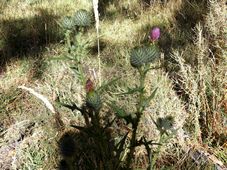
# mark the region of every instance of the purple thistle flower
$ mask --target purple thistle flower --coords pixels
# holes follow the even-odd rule
[[[160,37],[160,28],[158,27],[153,27],[150,33],[149,37],[151,41],[155,41],[159,39]]]

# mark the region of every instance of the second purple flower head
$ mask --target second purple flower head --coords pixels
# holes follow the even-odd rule
[[[161,32],[159,27],[153,27],[150,32],[150,33],[149,37],[151,41],[155,41],[159,39],[160,37]]]

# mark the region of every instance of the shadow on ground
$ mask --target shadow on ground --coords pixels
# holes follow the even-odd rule
[[[112,13],[108,12],[108,10],[107,10],[110,5],[114,3],[113,2],[116,0],[101,0],[103,1],[99,1],[98,8],[98,10],[100,14],[100,18],[101,20],[106,17],[111,18],[115,15],[114,13],[116,12]]]
[[[100,112],[90,107],[85,104],[80,108],[77,107],[75,103],[71,105],[65,104],[62,105],[72,111],[76,110],[80,111],[86,123],[82,126],[79,126],[71,122],[71,127],[68,131],[65,127],[59,114],[55,118],[55,122],[59,122],[60,127],[63,133],[58,142],[60,157],[61,159],[58,166],[58,170],[87,170],[91,169],[98,170],[105,169],[112,170],[119,169],[122,161],[120,157],[123,149],[125,145],[124,144],[128,134],[124,135],[122,140],[120,136],[119,139],[118,144],[116,144],[116,133],[114,136],[114,131],[113,126],[116,126],[115,118],[112,120],[110,120],[109,114],[108,114],[102,118],[100,116]]]
[[[116,20],[119,16],[119,14],[124,17],[133,19],[137,19],[139,15],[140,13],[141,15],[141,10],[150,10],[152,6],[153,5],[157,3],[164,5],[168,0],[161,0],[157,2],[153,0],[149,0],[133,1],[115,0],[103,0],[99,2],[99,5],[100,19],[108,18],[110,20]]]
[[[39,69],[44,68],[43,65],[42,53],[45,51],[45,47],[51,44],[59,42],[62,37],[58,26],[56,21],[59,17],[44,9],[39,9],[39,14],[33,17],[29,18],[16,19],[2,20],[0,22],[0,28],[2,36],[0,47],[0,72],[4,72],[6,64],[14,59],[27,58],[31,58],[35,61],[32,68],[34,76],[41,75],[35,71],[41,72]]]
[[[196,36],[194,31],[193,30],[196,26],[199,23],[203,23],[205,18],[205,17],[209,11],[208,10],[208,0],[190,0],[188,1],[183,1],[181,5],[181,7],[177,12],[176,10],[175,17],[176,23],[172,27],[171,31],[169,31],[165,29],[162,30],[163,34],[159,42],[159,45],[162,50],[165,54],[166,59],[167,61],[171,58],[170,55],[171,51],[172,53],[172,49],[178,49],[184,47],[189,44],[192,43],[195,37]]]
[[[61,170],[68,170],[73,169],[77,170],[98,169],[113,169],[115,156],[114,155],[114,144],[115,143],[111,142],[111,138],[107,131],[102,134],[99,133],[101,132],[92,126],[90,127],[84,127],[84,129],[79,131],[78,130],[66,132],[61,138],[59,141],[59,145],[60,153],[62,157],[62,160],[60,161],[58,169]],[[103,150],[103,148],[107,149],[108,150]],[[107,141],[105,142],[100,142],[102,141]]]
[[[179,69],[178,65],[177,65],[175,60],[171,57],[172,52],[175,50],[183,50],[188,46],[193,45],[193,41],[194,41],[196,36],[196,32],[194,30],[197,24],[200,23],[203,25],[205,17],[209,11],[208,8],[208,0],[190,0],[188,1],[183,1],[181,5],[181,7],[175,14],[175,22],[172,27],[172,28],[168,30],[164,28],[162,31],[163,32],[163,36],[161,38],[159,42],[159,46],[164,53],[164,67],[166,71],[167,72],[168,72],[171,79],[176,79],[177,75],[175,74]],[[185,58],[186,62],[187,62],[193,65],[196,63],[195,58],[191,57],[190,59]],[[177,94],[179,93],[182,97],[182,89],[179,89],[179,88],[177,84],[176,83],[174,87]],[[187,95],[183,98],[187,99]]]

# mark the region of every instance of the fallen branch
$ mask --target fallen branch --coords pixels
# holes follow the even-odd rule
[[[33,90],[33,89],[23,86],[18,86],[18,88],[23,89],[34,95],[36,97],[41,100],[50,111],[55,114],[56,112],[55,108],[54,107],[49,101],[47,98]]]
[[[34,90],[31,88],[30,88],[23,86],[18,86],[19,89],[22,89],[27,91],[32,94],[43,102],[48,109],[54,114],[55,120],[57,122],[55,122],[58,128],[62,130],[63,128],[64,130],[64,124],[61,118],[61,117],[60,113],[56,111],[56,110],[49,100],[47,99],[48,98],[38,93]]]

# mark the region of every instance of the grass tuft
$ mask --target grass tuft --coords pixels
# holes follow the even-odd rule
[[[138,138],[144,136],[158,142],[159,131],[155,130],[155,124],[151,119],[151,115],[155,120],[171,115],[175,120],[173,126],[176,136],[160,147],[153,147],[161,151],[157,156],[156,167],[160,169],[210,169],[217,164],[212,161],[203,161],[195,159],[202,152],[209,153],[227,166],[226,145],[227,127],[226,104],[227,98],[226,81],[226,3],[222,0],[203,0],[199,1],[191,0],[148,1],[130,0],[104,0],[99,2],[100,21],[100,65],[102,72],[102,80],[106,82],[117,77],[121,78],[107,92],[104,96],[104,100],[114,100],[128,112],[134,109],[131,105],[136,103],[135,96],[119,96],[119,98],[113,96],[126,91],[128,87],[134,86],[137,82],[139,76],[130,65],[130,49],[150,43],[148,37],[151,27],[158,26],[161,30],[161,37],[157,44],[161,50],[161,57],[156,66],[160,69],[150,71],[145,82],[145,87],[149,95],[158,87],[157,93],[149,105],[139,123]],[[77,165],[81,169],[82,165],[93,166],[96,160],[96,151],[86,147],[93,143],[92,139],[84,134],[72,131],[70,125],[85,126],[85,121],[80,112],[68,110],[59,105],[58,101],[66,103],[76,103],[80,106],[84,102],[85,92],[81,78],[70,68],[76,64],[69,60],[56,60],[66,56],[68,49],[64,39],[65,33],[58,23],[65,17],[73,16],[80,9],[85,9],[89,12],[93,12],[91,0],[29,0],[1,0],[0,5],[0,158],[0,169],[69,169],[71,150],[79,149],[82,155],[76,155]],[[85,78],[98,79],[99,63],[97,59],[97,49],[96,33],[94,23],[91,27],[85,30],[83,35],[77,36],[78,43],[73,36],[70,44],[80,46],[72,54],[80,58],[80,63]],[[54,118],[52,114],[43,104],[33,96],[16,88],[21,85],[31,88],[47,97],[60,113],[66,129],[62,132],[55,128]],[[147,168],[148,162],[146,149],[142,147],[137,147],[135,154],[134,168]],[[118,122],[112,131],[123,134],[130,130],[125,127],[124,122]],[[109,115],[101,115],[110,121],[114,115],[105,104],[104,109]],[[76,138],[66,137],[69,132]]]

